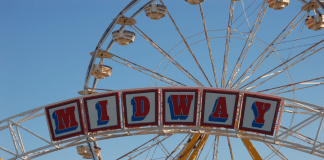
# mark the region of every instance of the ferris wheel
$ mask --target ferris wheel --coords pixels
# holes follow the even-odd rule
[[[87,71],[83,90],[78,92],[81,96],[32,109],[0,121],[0,132],[9,132],[7,139],[12,139],[13,150],[0,143],[0,149],[10,155],[10,159],[33,159],[53,152],[72,147],[78,149],[72,154],[79,154],[81,158],[102,160],[112,158],[102,156],[106,149],[97,144],[102,140],[120,139],[131,136],[129,143],[138,141],[137,137],[141,135],[149,137],[148,141],[141,142],[134,149],[126,151],[117,159],[227,159],[222,155],[226,152],[228,159],[290,159],[291,152],[313,155],[315,157],[324,158],[324,136],[321,132],[324,116],[324,107],[307,100],[322,93],[324,81],[323,73],[324,23],[324,2],[317,0],[301,0],[297,1],[281,0],[248,1],[236,0],[221,2],[206,0],[165,1],[161,0],[133,0],[117,14],[104,33],[94,51],[90,53],[91,57]],[[35,133],[23,124],[41,117],[47,122],[50,138],[46,138]],[[29,134],[46,143],[32,150],[25,150],[22,133]],[[173,101],[172,94],[183,97],[186,92],[184,103],[192,102],[193,109],[187,110],[188,114],[182,109],[179,114],[167,112],[181,103],[181,98]],[[106,104],[115,103],[113,111],[108,109],[108,113],[115,112],[114,116],[103,115]],[[224,101],[228,108],[232,105],[234,109],[226,109],[226,115],[222,116],[225,112],[221,106],[222,96],[234,100]],[[126,89],[113,89],[111,80],[115,83],[123,83]],[[265,119],[271,119],[268,125],[256,119],[261,115]],[[146,113],[144,105],[150,103],[154,110]],[[208,98],[217,96],[211,103],[211,108],[207,108]],[[152,112],[154,116],[152,122],[144,118]],[[77,113],[76,117],[63,119],[69,113]],[[137,110],[135,103],[141,103],[142,112]],[[216,12],[229,6],[227,13]],[[191,116],[192,118],[189,123],[184,119]],[[216,118],[209,115],[208,111],[215,114]],[[246,121],[251,121],[252,127],[248,126]],[[99,117],[93,121],[91,115]],[[138,113],[138,117],[129,115]],[[112,149],[109,154],[115,154]],[[259,101],[252,104],[252,100]],[[252,110],[249,106],[256,106]],[[98,124],[106,126],[101,128]],[[264,125],[269,128],[262,129]],[[73,111],[69,105],[73,105]]]

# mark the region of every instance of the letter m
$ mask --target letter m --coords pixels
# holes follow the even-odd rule
[[[75,112],[75,106],[72,106],[64,109],[60,109],[53,112],[52,116],[55,122],[56,127],[55,132],[55,134],[59,134],[71,131],[77,129],[78,125],[78,122],[76,121]]]

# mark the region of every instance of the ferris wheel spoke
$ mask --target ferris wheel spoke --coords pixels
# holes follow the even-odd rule
[[[317,86],[322,85],[324,84],[324,83],[320,83],[320,84],[313,85],[305,87],[295,89],[287,91],[281,92],[275,94],[273,95],[277,95],[281,94],[295,91],[308,88]]]
[[[164,153],[166,156],[170,155],[169,151],[167,149],[163,144],[161,141],[158,145]],[[158,141],[160,141],[158,137],[157,140]]]
[[[227,137],[228,144],[231,156],[231,160],[234,160],[234,158],[231,144],[230,139],[231,138]]]
[[[240,87],[256,70],[269,56],[281,43],[303,19],[306,15],[306,13],[294,26],[294,23],[301,13],[302,11],[297,14],[297,15],[277,37],[260,55],[256,60],[252,62],[252,63],[245,71],[236,81],[232,86],[234,86],[231,88],[240,88]],[[266,54],[273,44],[277,42],[278,40],[279,42],[276,46],[272,48],[266,56]],[[291,27],[288,31],[288,29],[291,25]]]
[[[288,80],[290,84],[293,84],[294,83],[290,73],[288,69],[286,70],[285,71],[286,75]],[[276,58],[274,54],[271,54],[278,63],[279,64],[284,62],[284,61],[278,53],[279,52],[275,51],[273,52],[278,56],[281,61],[281,62]],[[291,87],[293,91],[293,97],[295,100],[295,92],[294,88],[295,90],[295,85],[292,85]],[[287,67],[287,64],[286,63],[285,65],[281,67],[284,69],[288,68]]]
[[[226,85],[226,88],[228,85],[230,89],[236,77],[240,70],[241,66],[242,66],[246,56],[247,55],[252,44],[254,40],[256,34],[262,21],[265,14],[268,8],[266,5],[265,1],[264,1],[262,6],[251,30],[250,31],[249,35],[246,40],[245,44],[238,59],[230,77]]]
[[[258,8],[264,4],[264,2],[262,2],[247,16],[247,18],[251,16]],[[240,27],[246,20],[246,19],[242,21],[236,28],[236,29],[240,28]],[[238,19],[238,18],[233,22],[234,24]],[[249,28],[249,33],[251,31]],[[242,15],[244,13],[243,11]],[[252,5],[254,2],[251,4]]]
[[[176,146],[175,149],[164,159],[169,159],[171,156],[171,159],[175,159],[172,157],[173,152],[174,153],[183,147],[185,145],[182,145],[186,139],[191,135],[189,134],[178,144],[177,148]]]
[[[153,142],[157,140],[157,138],[161,135],[158,135],[153,138],[144,143],[138,147],[137,147],[131,151],[118,158],[117,160],[121,159],[127,156],[131,158],[129,159],[132,159],[143,153],[148,150],[155,146],[159,143],[165,140],[171,136],[166,136],[160,141],[156,141],[158,142],[145,147],[144,146],[151,142]],[[143,152],[141,152],[136,155],[132,157],[131,154],[138,152],[141,151]],[[142,151],[143,150],[145,151]]]
[[[116,55],[110,59],[112,60],[133,69],[150,76],[153,78],[159,79],[160,80],[171,85],[176,86],[180,85],[183,86],[187,86],[179,82],[167,77],[155,72],[150,70],[135,63],[129,61]],[[114,57],[118,58],[119,59],[114,59]],[[119,61],[121,60],[125,62],[123,62]]]
[[[142,148],[137,148],[137,149],[132,151],[131,153],[127,154],[126,154],[123,156],[117,159],[118,160],[119,160],[127,156],[131,158],[129,159],[133,159],[138,156],[144,153],[153,147],[159,144],[163,141],[169,138],[171,136],[165,136],[162,140],[158,141],[155,143],[146,147]],[[129,155],[136,152],[140,151],[142,152],[139,153],[135,155],[133,156]],[[157,138],[154,138],[155,141]],[[140,150],[144,150],[142,151]]]
[[[218,151],[219,145],[219,136],[217,135],[215,135],[214,145],[213,160],[217,160]]]
[[[200,10],[202,18],[204,29],[207,43],[210,57],[211,62],[213,70],[215,82],[217,88],[219,87],[218,84],[216,73],[215,66],[214,67],[214,62],[211,49],[209,39],[208,33],[206,25],[203,11],[202,5],[200,2],[199,7],[200,5]]]
[[[185,69],[175,60],[166,52],[161,48],[151,39],[143,32],[137,27],[134,24],[130,26],[139,34],[148,42],[156,49],[165,57],[181,71],[194,82],[199,86],[203,86],[192,74]]]
[[[286,88],[295,85],[293,86],[300,84],[312,84],[319,85],[324,84],[324,81],[323,83],[321,82],[312,82],[312,81],[324,79],[324,77],[318,77],[320,78],[316,78],[303,81],[290,84],[276,87],[272,88],[259,91],[256,92],[264,92],[276,89],[279,89],[268,94],[273,94],[277,92]]]
[[[241,87],[240,89],[249,90],[253,89],[259,86],[265,82],[278,75],[284,71],[288,69],[302,61],[314,54],[323,49],[324,47],[324,46],[316,50],[315,50],[311,53],[307,55],[306,55],[310,50],[314,48],[318,45],[324,42],[324,40],[322,40],[309,48],[305,50],[293,57],[283,63],[279,65],[273,69],[267,72],[261,76],[260,76],[247,84]],[[292,62],[291,62],[289,66],[288,66],[283,70],[278,72],[274,72],[274,74],[272,74],[273,71],[284,65],[289,63],[289,62],[293,60],[296,60]],[[261,82],[258,82],[259,79],[264,78],[264,76],[268,75],[270,72],[270,77],[267,79]],[[254,86],[250,87],[255,82],[259,83],[258,84]]]
[[[226,88],[225,85],[227,69],[228,62],[228,58],[230,46],[230,42],[232,33],[233,18],[234,14],[234,10],[235,2],[233,1],[231,1],[230,8],[228,24],[227,29],[226,42],[225,46],[224,59],[223,65],[222,76],[221,86],[222,88]]]
[[[203,70],[195,56],[192,51],[186,40],[177,26],[175,22],[170,14],[168,10],[166,10],[167,13],[170,19],[173,23],[174,25],[181,37],[186,46],[194,59],[200,70],[202,72],[210,87],[212,87],[212,86],[208,78]],[[160,0],[161,4],[165,6],[162,0]]]
[[[244,4],[243,0],[241,0],[242,5],[244,14],[245,15],[245,19],[247,23],[249,29],[251,32],[251,28],[249,23],[248,16],[247,16]]]

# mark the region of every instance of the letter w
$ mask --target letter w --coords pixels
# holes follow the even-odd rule
[[[187,119],[188,115],[189,115],[191,103],[193,99],[193,95],[172,95],[168,97],[168,102],[170,107],[171,117],[172,120],[179,120],[177,119],[183,120]]]

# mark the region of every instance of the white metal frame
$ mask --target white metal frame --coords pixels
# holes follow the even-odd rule
[[[284,113],[291,113],[290,109],[297,109],[299,114],[306,114],[310,117],[304,119],[300,122],[291,126],[290,128],[287,126],[281,126],[277,135],[273,136],[268,136],[251,132],[241,132],[237,129],[234,130],[221,128],[205,128],[198,126],[193,127],[183,126],[166,127],[160,125],[157,127],[126,128],[110,131],[103,131],[93,134],[80,136],[56,142],[53,142],[49,139],[38,135],[23,125],[23,122],[31,120],[40,116],[45,117],[43,110],[48,105],[36,108],[0,121],[1,126],[0,131],[3,132],[9,131],[12,140],[15,147],[15,151],[12,151],[0,145],[0,149],[14,156],[10,159],[15,159],[19,158],[24,159],[32,159],[55,151],[85,143],[119,137],[152,134],[166,135],[179,134],[191,134],[200,133],[210,135],[223,136],[237,138],[248,138],[252,140],[259,141],[269,144],[273,144],[293,149],[318,156],[324,158],[324,142],[318,141],[319,134],[322,128],[322,124],[324,119],[324,107],[288,98],[282,98],[285,100],[284,109]],[[48,144],[33,150],[25,150],[21,134],[17,128],[25,130]],[[320,125],[312,131],[318,133],[313,137],[305,137],[299,133],[299,131],[318,120],[320,120]],[[15,132],[12,127],[17,127]],[[89,97],[87,96],[81,96],[80,98]],[[289,140],[294,137],[294,141]],[[119,93],[126,90],[120,90]],[[11,119],[20,119],[15,121]],[[158,89],[162,89],[160,86]]]

